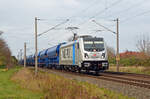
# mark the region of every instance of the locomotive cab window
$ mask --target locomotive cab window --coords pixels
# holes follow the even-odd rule
[[[97,51],[97,52],[105,50],[104,49],[104,42],[102,38],[88,38],[84,39],[84,50],[87,51],[94,52],[92,51]]]

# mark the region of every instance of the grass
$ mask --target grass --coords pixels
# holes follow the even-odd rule
[[[126,72],[133,73],[142,74],[146,74],[150,75],[150,65],[149,67],[147,66],[120,66],[119,68],[120,72]],[[109,69],[109,71],[116,71],[116,66],[110,66]]]
[[[0,70],[7,68],[5,67],[7,66],[1,65],[0,66]]]
[[[35,78],[33,70],[27,68],[23,68],[25,69],[22,69],[18,72],[12,77],[12,80],[20,84],[22,87],[36,92],[36,91],[40,92],[44,94],[44,99],[133,99],[126,96],[124,96],[118,93],[115,93],[111,91],[101,88],[98,87],[98,86],[85,82],[81,82],[74,80],[70,80],[60,76],[53,74],[43,72],[39,72],[37,76]]]
[[[15,69],[11,69],[7,71],[8,70],[0,69],[0,99],[40,99],[39,97],[43,96],[42,95],[42,93],[37,92],[33,92],[29,90],[22,88],[21,88],[19,84],[17,84],[10,79],[14,73],[18,71],[20,68],[13,68]]]

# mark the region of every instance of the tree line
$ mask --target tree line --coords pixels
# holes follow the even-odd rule
[[[9,47],[8,46],[8,45],[2,37],[3,32],[1,30],[0,33],[0,68],[3,67],[10,68],[14,66],[14,63],[16,63],[16,58],[13,56],[11,56],[11,52]]]
[[[120,65],[125,66],[134,66],[132,65],[137,66],[150,66],[150,40],[149,36],[145,35],[141,35],[143,36],[139,36],[141,37],[137,39],[135,47],[136,47],[137,51],[128,51],[128,50],[123,53],[123,55],[120,54]],[[116,64],[115,53],[115,52],[114,48],[110,47],[107,48],[109,63],[112,64]]]

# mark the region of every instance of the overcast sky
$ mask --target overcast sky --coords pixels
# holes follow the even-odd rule
[[[55,45],[62,42],[66,41],[72,34],[71,32],[65,29],[66,28],[71,26],[80,27],[75,31],[79,34],[90,34],[96,36],[104,37],[107,44],[108,45],[115,48],[116,46],[116,36],[110,32],[107,31],[101,27],[92,22],[91,20],[95,20],[101,24],[115,31],[116,31],[116,23],[113,19],[120,18],[119,30],[120,28],[120,52],[127,50],[136,51],[136,42],[143,34],[150,37],[150,0],[0,0],[0,30],[4,31],[3,37],[7,42],[11,50],[13,55],[17,55],[19,50],[24,48],[23,47],[24,42],[27,42],[27,55],[34,53],[34,16],[44,20],[38,21],[38,33],[41,33],[50,28],[68,19],[70,20],[68,22],[58,27],[54,30],[52,30],[38,38],[38,49],[41,50]],[[105,30],[100,32],[96,32],[96,30]]]

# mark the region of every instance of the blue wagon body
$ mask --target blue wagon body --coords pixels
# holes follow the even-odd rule
[[[38,53],[38,66],[41,67],[51,67],[59,65],[59,51],[60,47],[62,44],[66,44],[67,43],[62,43],[60,44],[55,46],[41,51]],[[27,64],[31,66],[35,65],[35,54],[33,55],[29,55],[31,56],[27,57]]]
[[[48,59],[48,66],[51,66],[54,65],[52,66],[57,65],[59,64],[59,49],[61,45],[61,44],[58,45],[48,49],[47,53]]]
[[[39,53],[38,61],[39,59],[39,66],[43,66],[42,67],[46,65],[47,63],[47,57],[46,53],[48,49],[46,49],[42,51]]]
[[[31,63],[31,56],[32,55],[28,56],[26,61],[27,65],[30,65]]]

